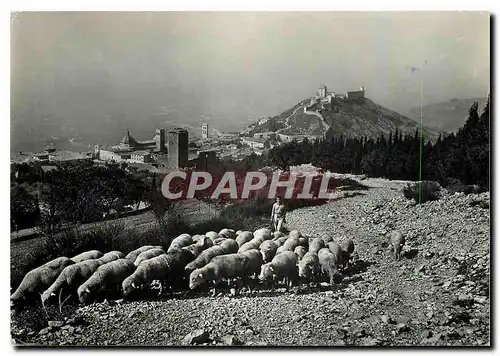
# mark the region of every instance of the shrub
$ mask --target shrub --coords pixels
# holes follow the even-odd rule
[[[462,182],[459,180],[454,178],[450,178],[446,187],[447,190],[451,193],[463,192],[467,195],[473,193],[479,193],[482,191],[481,190],[480,186],[476,185],[467,185]]]
[[[440,197],[441,186],[437,182],[431,181],[421,181],[422,188],[421,186],[422,192],[422,204],[429,201],[438,200]],[[419,193],[420,185],[417,181],[417,183],[409,183],[403,190],[404,197],[408,199],[413,199],[417,202],[419,202]]]

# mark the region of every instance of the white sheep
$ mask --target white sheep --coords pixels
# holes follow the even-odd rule
[[[152,248],[154,249],[149,249],[143,252],[138,255],[134,262],[134,265],[137,266],[142,262],[165,253],[163,249],[159,248]]]
[[[193,240],[191,236],[188,234],[182,234],[177,237],[173,239],[167,251],[168,252],[181,249],[183,247],[189,246],[189,245],[193,244]]]
[[[189,288],[194,289],[203,284],[212,281],[213,283],[213,294],[215,294],[215,289],[223,279],[230,280],[240,277],[242,277],[247,273],[246,269],[248,264],[248,257],[242,254],[234,253],[235,254],[222,255],[214,257],[208,264],[192,272],[189,277]]]
[[[163,287],[162,284],[165,280],[169,282],[170,287],[177,282],[182,282],[185,280],[184,271],[186,265],[192,261],[193,257],[192,253],[187,250],[181,249],[143,261],[131,275],[124,279],[121,285],[123,293],[125,297],[129,296],[132,291],[156,280],[160,280],[160,295]]]
[[[77,288],[89,278],[102,264],[98,259],[90,259],[67,266],[47,290],[45,290],[41,297],[43,306],[51,299],[49,298],[55,297],[57,291],[59,291],[59,301],[61,305],[61,296],[64,287],[68,288],[70,292],[76,292]]]
[[[138,255],[143,252],[148,250],[151,249],[155,248],[155,246],[150,245],[146,245],[129,252],[125,257],[125,259],[132,260],[130,261],[134,262]],[[156,247],[158,247],[157,245]],[[159,248],[161,248],[160,246]]]
[[[238,244],[240,247],[244,244],[248,242],[253,239],[253,235],[252,232],[248,231],[243,231],[239,234],[238,234],[235,240]]]
[[[219,235],[225,236],[226,238],[235,239],[236,235],[235,230],[227,228],[223,228],[219,233]]]
[[[294,252],[290,251],[285,251],[273,257],[272,261],[261,266],[261,272],[259,276],[260,280],[265,282],[268,281],[272,281],[272,287],[274,290],[274,284],[276,280],[283,278],[285,279],[286,289],[288,292],[290,284],[298,279],[297,260],[297,256]]]
[[[274,237],[270,229],[266,228],[262,228],[257,230],[253,233],[254,237],[262,237],[265,239],[263,240],[268,240]]]
[[[205,236],[206,236],[212,240],[213,241],[217,238],[219,237],[218,233],[214,231],[210,231],[205,234]]]
[[[124,297],[128,297],[134,290],[148,283],[150,283],[154,280],[161,280],[165,279],[169,270],[169,259],[166,253],[142,262],[132,274],[123,280],[122,285],[122,290]]]
[[[124,258],[124,254],[122,252],[118,251],[111,251],[107,253],[106,253],[101,257],[98,259],[101,264],[105,264],[116,260]]]
[[[80,303],[86,303],[92,298],[97,298],[103,293],[111,291],[117,287],[120,287],[124,279],[133,273],[135,269],[135,265],[128,259],[119,259],[98,267],[91,277],[78,288],[77,292]]]
[[[16,290],[11,296],[10,299],[13,303],[17,303],[23,300],[25,300],[46,290],[57,278],[64,269],[68,266],[74,264],[72,260],[66,257],[59,257],[47,263],[28,272],[23,279],[21,283]]]
[[[86,260],[93,259],[97,259],[103,256],[103,253],[97,250],[90,250],[92,251],[87,251],[79,254],[71,258],[75,263],[78,263]]]

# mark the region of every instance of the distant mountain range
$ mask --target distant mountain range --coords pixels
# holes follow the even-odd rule
[[[306,135],[319,137],[325,134],[338,136],[342,133],[344,137],[356,137],[365,136],[375,138],[381,134],[387,135],[392,131],[398,130],[404,133],[414,134],[419,124],[408,117],[386,108],[367,98],[355,100],[334,100],[330,103],[316,104],[310,105],[310,99],[304,100],[277,116],[263,119],[250,125],[244,132],[249,135],[266,132],[275,132],[286,135]],[[431,139],[437,138],[439,130],[432,129],[424,125],[424,136]]]
[[[438,131],[455,132],[462,126],[464,125],[468,116],[468,112],[470,108],[476,100],[479,104],[480,114],[485,107],[487,100],[486,96],[483,98],[459,99],[452,99],[447,102],[442,102],[427,104],[423,106],[423,120],[424,124]],[[420,106],[412,108],[408,113],[408,116],[414,120],[420,123]]]

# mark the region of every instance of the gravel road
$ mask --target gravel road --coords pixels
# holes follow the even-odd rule
[[[261,288],[252,295],[245,293],[235,296],[226,291],[214,297],[199,293],[147,301],[129,302],[111,301],[80,307],[68,306],[65,319],[38,322],[35,326],[27,320],[34,314],[43,315],[41,311],[26,310],[12,317],[12,335],[17,344],[60,345],[196,345],[301,346],[394,346],[419,345],[488,346],[490,342],[489,289],[490,271],[489,244],[490,228],[489,193],[475,194],[447,194],[440,200],[418,206],[402,197],[401,189],[407,182],[366,179],[361,182],[370,188],[357,192],[341,192],[347,197],[319,206],[298,209],[287,214],[288,229],[297,229],[309,236],[332,236],[339,241],[351,237],[356,245],[357,259],[340,284],[286,292],[283,287],[274,292]],[[395,261],[390,251],[388,233],[395,229],[405,234],[407,240],[402,261]]]

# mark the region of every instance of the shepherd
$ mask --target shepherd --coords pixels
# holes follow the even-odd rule
[[[274,232],[275,231],[281,232],[284,223],[286,223],[286,212],[285,207],[280,197],[276,197],[276,201],[273,205],[272,208],[271,221]]]

